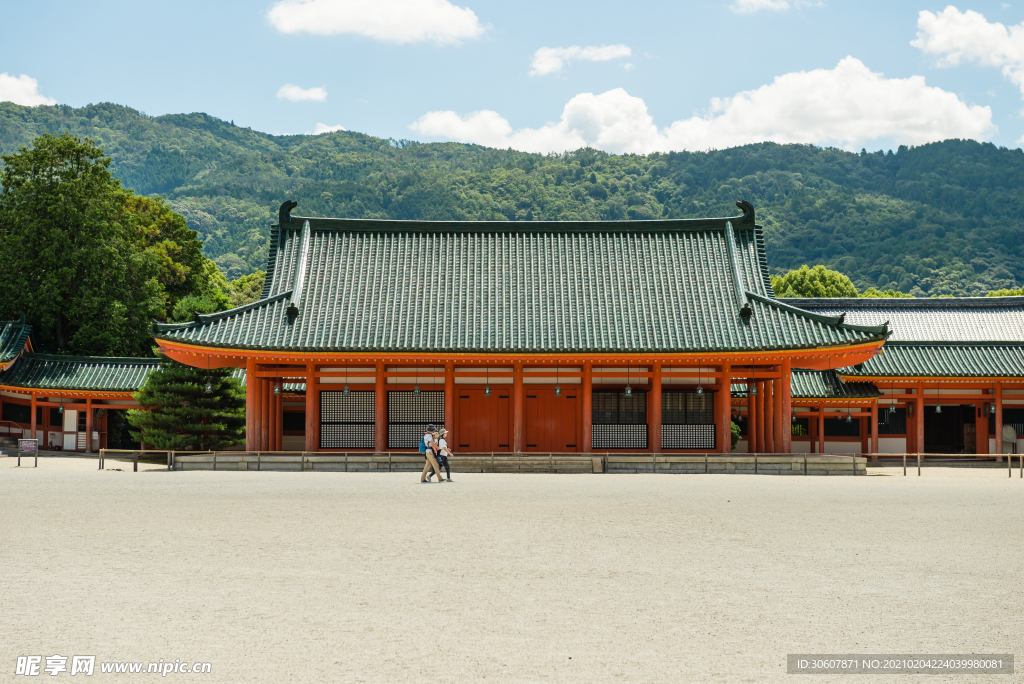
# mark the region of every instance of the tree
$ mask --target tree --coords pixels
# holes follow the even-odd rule
[[[153,257],[131,240],[131,217],[125,206],[127,194],[108,170],[110,161],[91,140],[81,140],[66,133],[59,136],[45,135],[37,139],[34,148],[3,156],[0,197],[0,264],[0,308],[8,315],[24,310],[34,330],[34,341],[38,350],[102,355],[139,353],[148,338],[150,317],[160,313],[161,295]]]
[[[231,308],[242,306],[257,301],[262,293],[266,274],[265,271],[260,270],[248,275],[242,276],[232,281],[227,284],[227,290],[230,301],[229,306]]]
[[[33,149],[22,147],[17,153],[3,156],[0,195],[0,264],[0,315],[11,317],[23,310],[34,329],[33,340],[38,351],[92,355],[143,355],[149,351],[151,318],[165,319],[179,300],[189,296],[209,297],[221,309],[228,303],[214,279],[221,274],[203,255],[196,234],[161,201],[137,196],[125,190],[109,170],[111,161],[93,141],[64,133],[58,136],[45,134],[35,139]]]
[[[1001,289],[988,292],[986,296],[991,297],[1016,296],[1024,296],[1024,287],[1017,289]]]
[[[169,361],[149,375],[143,387],[133,395],[141,408],[128,411],[128,416],[133,438],[159,449],[190,451],[201,450],[216,450],[235,445],[243,441],[245,428],[245,395],[240,383],[231,376],[232,368],[204,370]]]
[[[830,270],[820,265],[810,268],[805,264],[799,269],[791,271],[782,276],[771,276],[771,283],[777,297],[784,298],[801,297],[816,298],[858,297],[858,292],[849,277],[836,271]]]
[[[869,288],[859,295],[859,297],[868,298],[913,298],[913,295],[898,291],[893,289],[881,290],[874,287]]]

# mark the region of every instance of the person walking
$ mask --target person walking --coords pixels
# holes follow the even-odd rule
[[[435,456],[436,443],[435,442],[436,427],[432,424],[429,424],[419,446],[420,453],[424,454],[426,461],[421,476],[421,483],[425,483],[429,482],[428,473],[432,468],[435,472],[440,473],[440,469]]]
[[[449,458],[452,455],[446,438],[448,431],[442,427],[439,431],[438,438],[436,442],[438,450],[437,460],[441,466],[445,469],[447,482],[451,482]],[[437,471],[439,479],[441,481],[440,471]]]

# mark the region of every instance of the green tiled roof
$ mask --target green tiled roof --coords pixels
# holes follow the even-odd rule
[[[835,370],[828,371],[800,370],[794,369],[791,375],[791,395],[793,399],[854,399],[879,397],[881,393],[872,382],[844,381]],[[733,397],[745,398],[747,394],[747,384],[732,384],[731,393]]]
[[[304,218],[291,216],[282,207],[282,221],[273,229],[264,298],[249,306],[199,317],[188,324],[155,324],[155,337],[204,346],[284,351],[453,352],[527,353],[540,352],[664,352],[799,349],[882,340],[888,332],[882,326],[842,325],[833,317],[814,314],[775,300],[769,284],[761,228],[754,223],[753,208],[744,203],[744,216],[734,218],[623,222],[426,222]],[[739,313],[746,304],[752,313],[747,325]],[[290,325],[288,311],[294,305],[295,319]]]
[[[781,300],[804,309],[827,315],[836,316],[845,313],[845,320],[854,324],[869,325],[889,321],[892,332],[888,343],[901,342],[954,343],[975,342],[1024,342],[1024,297],[929,298],[850,298],[818,299],[806,298]]]
[[[18,356],[24,348],[31,332],[31,327],[23,320],[15,321],[0,321],[0,364],[7,364]]]
[[[150,373],[160,365],[161,360],[153,358],[98,357],[83,357],[37,354],[25,354],[10,368],[0,375],[0,385],[30,389],[126,392],[137,391]]]
[[[869,377],[1024,377],[1024,344],[980,343],[958,344],[895,343],[887,343],[880,354],[857,367],[841,369],[841,374],[850,377],[862,376]]]

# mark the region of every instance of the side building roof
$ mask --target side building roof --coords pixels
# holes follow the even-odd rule
[[[0,374],[0,387],[75,392],[135,392],[141,387],[150,373],[160,366],[161,360],[154,358],[103,357],[85,357],[39,354],[24,354],[8,369]]]
[[[769,283],[761,227],[755,224],[753,206],[742,202],[743,216],[708,219],[621,222],[435,222],[332,219],[292,216],[287,203],[272,231],[265,289],[259,302],[220,313],[199,316],[187,324],[154,324],[155,338],[208,347],[276,351],[507,353],[573,352],[679,352],[808,349],[882,341],[888,332],[885,326],[844,324],[833,316],[805,311],[775,299]]]
[[[855,367],[842,369],[841,374],[850,377],[930,377],[985,378],[1024,377],[1024,297],[978,297],[974,298],[893,299],[857,298],[829,299],[785,299],[795,305],[825,315],[845,315],[845,320],[853,322],[883,319],[891,322],[892,334],[879,355]]]
[[[847,400],[876,398],[882,394],[872,382],[846,381],[834,370],[818,371],[814,370],[794,369],[791,374],[791,396],[793,400]],[[732,384],[731,393],[733,397],[747,398],[747,386],[743,384]]]
[[[5,369],[25,350],[27,345],[31,348],[29,341],[32,327],[23,318],[19,320],[7,321],[0,321],[0,370]]]

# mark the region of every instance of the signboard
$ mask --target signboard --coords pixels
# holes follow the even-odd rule
[[[20,468],[22,456],[33,456],[35,460],[34,467],[38,467],[38,439],[18,439],[18,465]]]

